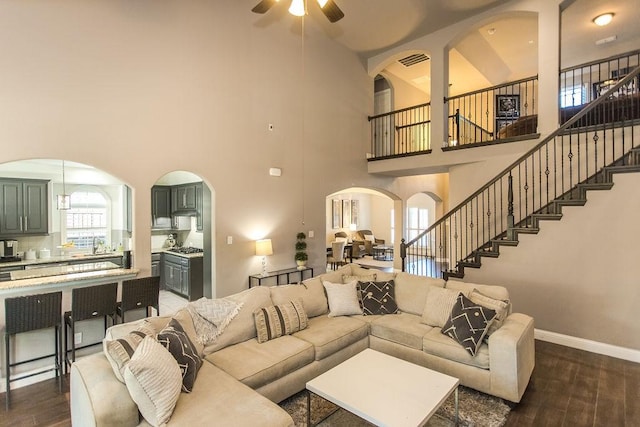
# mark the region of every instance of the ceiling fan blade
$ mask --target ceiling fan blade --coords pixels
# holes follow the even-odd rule
[[[263,14],[267,12],[278,0],[261,0],[252,10],[252,12],[260,14]]]
[[[342,11],[333,0],[328,0],[325,5],[321,9],[327,18],[331,23],[335,23],[344,17],[344,13]]]

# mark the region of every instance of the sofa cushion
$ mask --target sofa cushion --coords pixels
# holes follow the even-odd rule
[[[327,272],[319,276],[322,282],[328,281],[334,283],[342,283],[342,275],[353,275],[352,268],[353,264],[347,264],[342,266],[335,270]]]
[[[337,317],[319,316],[314,318],[310,318],[306,329],[296,333],[293,336],[311,343],[315,349],[315,360],[321,360],[350,345],[368,336],[369,326],[367,323],[352,317]]]
[[[459,343],[474,357],[478,348],[481,344],[488,330],[489,326],[493,321],[496,315],[496,311],[482,306],[473,302],[460,293],[456,302],[451,312],[450,317],[442,328],[442,333],[451,337]]]
[[[440,328],[435,327],[426,333],[423,339],[423,352],[446,359],[457,362],[484,369],[489,369],[489,349],[486,343],[481,344],[478,349],[475,356],[471,356],[461,345],[451,338],[442,334]]]
[[[397,273],[395,272],[391,272],[377,271],[376,274],[376,280],[379,281],[386,281],[395,280]]]
[[[405,272],[398,272],[394,280],[396,285],[395,289],[396,301],[401,311],[417,315],[422,315],[426,301],[428,292],[431,287],[443,288],[445,284],[445,280],[413,275]]]
[[[314,361],[314,348],[310,343],[289,335],[285,335],[276,339],[262,343],[252,339],[230,346],[207,356],[206,360],[219,367],[246,385],[255,389],[284,376]]]
[[[157,335],[157,341],[169,351],[176,361],[180,369],[182,376],[182,392],[191,393],[197,374],[202,364],[202,361],[196,350],[194,345],[189,338],[178,321],[172,318],[168,325],[161,331]]]
[[[407,313],[399,313],[398,315],[390,316],[380,316],[370,324],[370,335],[406,346],[414,349],[423,350],[423,336],[433,328],[422,323],[420,316]]]
[[[280,305],[292,300],[300,298],[302,300],[305,311],[310,318],[328,313],[328,303],[322,281],[319,277],[314,277],[306,280],[299,284],[295,284],[274,286],[270,288],[272,301],[274,305]]]
[[[451,279],[446,282],[446,288],[461,291],[467,296],[475,289],[476,289],[484,295],[499,300],[509,300],[509,294],[507,289],[502,286],[469,283]]]
[[[202,367],[192,393],[186,394],[182,393],[171,417],[169,425],[188,426],[214,425],[219,426],[255,426],[260,425],[278,427],[288,427],[294,425],[290,416],[279,406],[240,382],[227,373],[207,361]]]
[[[377,277],[377,273],[369,273],[371,274],[359,275],[346,275],[346,274],[342,276],[342,283],[344,284],[349,283],[353,281],[361,281],[365,282],[371,281],[375,281]]]
[[[142,341],[145,336],[155,336],[156,331],[148,322],[142,321],[136,329],[121,337],[116,339],[103,339],[103,351],[112,368],[117,379],[124,383],[124,371],[126,366],[130,361],[135,351]]]
[[[364,315],[377,315],[394,314],[398,313],[398,307],[395,300],[395,294],[394,289],[395,287],[394,280],[380,282],[372,281],[363,282],[359,280],[358,285]]]
[[[297,299],[279,305],[260,308],[254,312],[254,316],[256,325],[258,342],[262,343],[285,335],[289,335],[307,327],[307,317],[301,299]]]
[[[128,365],[126,366],[124,376],[126,385],[131,397],[136,403],[140,412],[149,423],[154,426],[165,425],[169,419],[178,400],[182,386],[182,377],[177,362],[167,350],[152,337],[145,337],[137,349]]]
[[[469,295],[469,299],[475,303],[494,310],[496,311],[496,316],[491,323],[487,332],[487,337],[501,327],[510,311],[510,303],[508,300],[504,301],[492,298],[485,295],[476,289],[474,289]]]
[[[273,305],[270,295],[270,291],[269,287],[257,286],[233,295],[226,297],[227,298],[243,304],[236,317],[232,320],[224,331],[215,341],[204,348],[205,355],[224,348],[228,346],[248,340],[256,337],[256,330],[254,318],[254,313],[256,309]]]
[[[357,287],[357,282],[353,281],[347,284],[335,283],[324,281],[323,284],[325,288],[329,305],[329,310],[328,317],[334,317],[361,314],[363,313],[360,303],[359,295]]]
[[[441,288],[434,288],[429,291],[422,315],[422,322],[430,326],[443,327],[449,318],[453,307],[455,304],[460,293],[459,291],[452,290]]]

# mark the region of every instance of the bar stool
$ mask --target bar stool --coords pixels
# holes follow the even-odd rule
[[[125,323],[125,312],[132,310],[146,308],[146,313],[147,317],[151,317],[151,312],[150,308],[155,308],[159,316],[159,300],[160,280],[160,276],[151,277],[137,278],[123,281],[122,286],[122,299],[117,306],[117,315],[121,318],[121,322]]]
[[[62,292],[53,292],[5,299],[5,342],[6,358],[5,362],[6,374],[6,410],[10,408],[10,383],[15,381],[55,370],[60,392],[62,392],[62,316]],[[55,352],[51,354],[27,360],[11,363],[10,337],[16,334],[48,328],[54,328],[55,338],[54,342]],[[54,355],[54,367],[11,379],[10,372],[11,367],[30,362],[43,359]]]
[[[72,289],[72,310],[64,313],[64,320],[66,327],[65,347],[64,358],[66,367],[75,361],[75,353],[77,349],[85,348],[102,343],[100,342],[93,343],[76,348],[75,343],[75,322],[104,317],[104,327],[105,333],[107,328],[107,317],[111,318],[115,325],[115,318],[117,302],[117,283],[109,283],[107,284]],[[71,363],[68,357],[69,333],[69,329],[71,340]]]

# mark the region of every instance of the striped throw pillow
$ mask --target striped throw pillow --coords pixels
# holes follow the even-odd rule
[[[255,324],[257,332],[257,338],[259,343],[263,343],[275,338],[285,335],[288,335],[306,328],[308,319],[301,299],[296,299],[280,305],[271,306],[260,308],[254,311]]]
[[[141,325],[135,330],[123,337],[115,340],[103,340],[103,347],[104,353],[111,365],[116,377],[120,382],[124,383],[124,371],[135,351],[145,337],[150,336],[155,337],[156,331],[148,322],[143,321]]]

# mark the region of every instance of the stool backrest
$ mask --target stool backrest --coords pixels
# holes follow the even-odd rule
[[[80,288],[74,288],[72,291],[72,317],[74,321],[79,321],[98,317],[113,316],[117,309],[117,283],[106,284]]]
[[[332,242],[332,257],[334,262],[343,262],[345,258],[344,250],[347,242],[345,241],[334,241],[336,242]]]
[[[151,307],[158,307],[159,301],[160,279],[159,275],[154,277],[149,277],[139,278],[123,281],[122,288],[122,296],[121,307],[123,311],[126,311],[140,308]]]
[[[39,294],[5,299],[5,321],[7,334],[14,334],[41,329],[62,325],[62,292],[53,292],[51,293]]]

